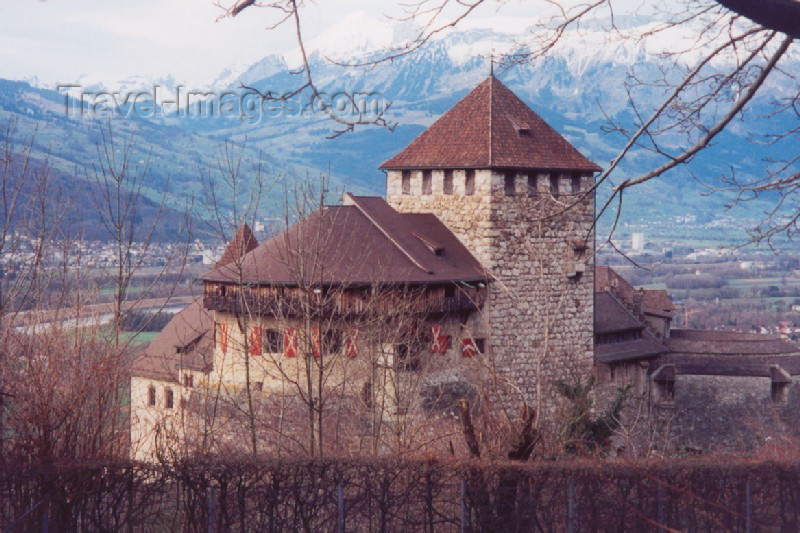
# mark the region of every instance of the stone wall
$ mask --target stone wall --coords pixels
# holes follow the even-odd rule
[[[750,451],[778,436],[792,433],[800,420],[800,383],[789,384],[785,402],[773,402],[771,392],[772,381],[769,377],[686,375],[678,374],[676,378],[674,402],[659,401],[658,385],[653,383],[653,408],[657,419],[664,431],[664,436],[672,441],[673,447],[680,450],[711,452]]]
[[[514,177],[514,195],[506,194],[506,173],[501,171],[476,170],[474,195],[465,195],[465,170],[454,170],[453,194],[444,194],[444,171],[432,171],[432,194],[422,194],[422,171],[411,171],[411,191],[403,195],[401,171],[389,171],[387,175],[387,202],[400,212],[427,212],[436,214],[479,260],[494,279],[480,324],[488,333],[488,350],[498,371],[519,388],[528,403],[534,405],[537,399],[537,376],[542,375],[542,396],[546,410],[552,412],[558,400],[553,385],[558,380],[573,381],[587,378],[592,374],[593,351],[593,263],[594,235],[592,229],[594,213],[593,196],[588,197],[561,215],[546,219],[578,198],[572,191],[572,176],[567,174],[554,175],[559,189],[555,198],[551,193],[551,174],[519,172]],[[594,181],[589,174],[580,177],[580,190],[587,190]],[[536,186],[531,192],[528,183]]]

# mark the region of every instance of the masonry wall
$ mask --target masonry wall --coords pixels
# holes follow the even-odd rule
[[[507,194],[504,171],[476,170],[474,195],[465,194],[465,170],[455,170],[453,174],[453,194],[444,194],[444,171],[432,171],[432,194],[422,194],[422,171],[411,172],[411,191],[403,194],[402,171],[388,171],[387,176],[387,202],[400,212],[427,212],[436,214],[481,262],[494,279],[482,318],[482,325],[488,332],[488,350],[499,372],[520,390],[530,405],[535,405],[538,393],[537,378],[541,376],[542,397],[546,411],[552,413],[560,400],[553,387],[556,381],[586,380],[592,373],[593,351],[593,197],[588,197],[561,215],[546,219],[576,199],[569,174],[558,175],[558,194],[551,194],[551,173],[535,173],[535,189],[529,190],[529,172],[516,172],[513,195]],[[580,177],[580,190],[585,191],[594,182],[590,174]]]
[[[800,421],[800,384],[795,382],[787,386],[786,402],[773,402],[771,394],[771,381],[770,377],[685,375],[678,374],[675,380],[675,403],[659,401],[658,385],[654,384],[654,412],[664,431],[664,437],[670,439],[673,449],[702,452],[716,452],[751,451],[773,439],[794,433]]]

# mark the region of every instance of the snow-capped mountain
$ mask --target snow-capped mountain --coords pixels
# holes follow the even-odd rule
[[[338,93],[359,94],[381,110],[391,103],[386,117],[397,126],[394,131],[374,126],[358,126],[355,131],[331,140],[327,138],[337,125],[309,101],[307,92],[297,96],[295,106],[275,110],[246,99],[242,84],[281,94],[303,85],[303,75],[291,73],[301,59],[298,51],[268,55],[256,62],[231,65],[205,86],[193,89],[208,92],[206,114],[189,118],[163,114],[143,120],[149,128],[135,127],[156,146],[181,134],[205,141],[204,147],[227,140],[244,142],[286,169],[331,169],[337,187],[382,193],[383,176],[376,167],[403,147],[489,74],[490,58],[530,47],[537,19],[494,18],[473,20],[443,32],[413,53],[365,69],[341,66],[376,59],[405,47],[417,34],[413,26],[354,13],[304,43],[317,87],[333,100]],[[590,158],[605,167],[625,140],[604,132],[608,117],[631,124],[632,117],[625,80],[632,68],[639,76],[657,76],[673,58],[664,53],[690,47],[697,37],[689,27],[668,29],[647,40],[625,39],[607,31],[608,21],[597,19],[565,34],[544,58],[505,71],[497,66],[495,74],[569,141]],[[755,146],[747,139],[762,117],[752,112],[717,140],[715,148],[672,176],[633,191],[628,205],[635,218],[659,221],[679,211],[721,212],[724,199],[701,197],[692,176],[711,179],[734,168],[739,175],[763,171],[763,158],[786,159],[787,145]],[[78,80],[85,90],[150,91],[156,86],[168,97],[181,84],[179,80],[131,76],[117,82],[101,75],[87,75]],[[653,155],[640,151],[627,158],[614,179],[637,174],[653,165]],[[627,36],[654,30],[652,19],[617,18],[616,27]],[[798,84],[784,78],[765,87],[761,102],[797,89],[784,84]],[[213,112],[222,94],[241,96],[228,115]],[[660,103],[663,89],[651,86],[639,95],[644,102]],[[7,105],[24,113],[37,112],[33,97],[21,108],[16,93]],[[782,64],[790,71],[800,67],[800,46]],[[701,51],[694,49],[677,59],[691,65]],[[208,155],[200,149],[191,158],[200,166]],[[785,117],[770,117],[770,125],[780,124]]]

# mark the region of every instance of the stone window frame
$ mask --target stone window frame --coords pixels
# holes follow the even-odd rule
[[[166,388],[165,389],[165,408],[168,409],[173,409],[174,407],[174,393],[172,389],[168,387]]]
[[[193,379],[193,375],[189,373],[185,373],[183,377],[183,384],[185,388],[193,388],[194,384]]]
[[[401,173],[401,191],[403,195],[411,195],[411,172],[408,170],[402,170]]]
[[[156,404],[156,390],[155,386],[151,385],[148,388],[148,406],[155,406]]]

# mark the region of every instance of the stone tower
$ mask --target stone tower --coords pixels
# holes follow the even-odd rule
[[[500,373],[520,390],[532,406],[540,396],[545,413],[551,411],[557,397],[553,385],[558,380],[586,379],[593,370],[593,310],[594,194],[590,192],[598,166],[584,157],[493,75],[480,84],[404,149],[380,167],[387,172],[387,202],[400,212],[427,212],[436,214],[481,262],[493,280],[477,332],[486,336],[485,349]]]

